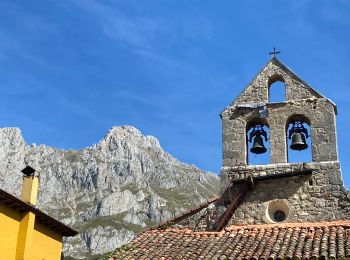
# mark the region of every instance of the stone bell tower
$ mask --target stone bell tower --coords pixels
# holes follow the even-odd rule
[[[141,238],[136,238],[129,248],[131,258],[146,254],[151,257],[189,259],[337,259],[350,259],[350,193],[343,187],[337,151],[335,117],[337,112],[334,103],[314,90],[277,59],[273,57],[231,105],[221,113],[223,132],[223,166],[221,172],[221,194],[154,227]],[[271,102],[271,85],[280,86],[276,81],[283,82],[286,94],[284,99],[279,102]],[[270,155],[268,160],[251,160],[255,156],[265,156]],[[124,250],[120,250],[120,256],[125,256]],[[294,158],[295,153],[300,153]]]
[[[221,113],[222,123],[223,163],[221,171],[221,187],[225,210],[224,214],[216,225],[223,227],[229,224],[239,224],[270,223],[286,221],[291,222],[331,220],[350,218],[350,196],[343,186],[340,166],[338,159],[336,133],[336,120],[337,108],[333,102],[313,89],[276,58],[272,57],[266,65],[233,102]],[[311,144],[308,148],[312,150],[312,162],[292,163],[288,161],[288,140],[294,142],[292,148],[299,150],[307,148],[306,139],[310,140]],[[270,162],[262,165],[249,165],[248,158],[250,140],[255,146],[254,150],[257,154],[265,152],[265,146],[268,145],[270,154]],[[277,81],[283,82],[285,86],[285,100],[277,103],[270,103],[270,86]]]

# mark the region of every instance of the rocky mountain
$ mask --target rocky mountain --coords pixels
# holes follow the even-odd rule
[[[167,153],[163,151],[157,139],[151,136],[143,136],[136,128],[129,126],[123,126],[112,128],[100,142],[82,150],[63,150],[43,145],[27,145],[18,128],[0,128],[0,188],[18,196],[21,190],[22,178],[20,170],[29,165],[36,169],[39,175],[39,194],[37,206],[48,214],[73,227],[79,231],[79,236],[67,239],[64,244],[64,255],[80,259],[88,258],[111,251],[127,242],[138,232],[149,226],[171,217],[199,203],[204,200],[217,195],[219,187],[219,178],[213,174],[204,172],[194,166],[182,163]]]

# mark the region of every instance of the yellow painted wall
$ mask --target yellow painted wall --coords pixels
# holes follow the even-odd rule
[[[17,238],[19,227],[20,216],[19,212],[15,211],[12,209],[0,203],[0,256],[0,260],[6,260],[15,259],[16,254]]]
[[[59,234],[43,225],[35,221],[35,216],[32,212],[20,213],[0,203],[0,260],[59,260],[61,256],[62,246],[62,235]]]
[[[31,251],[31,256],[33,260],[35,259],[46,260],[59,260],[61,256],[62,246],[62,235],[60,235],[39,223],[35,223],[32,243],[30,253]]]
[[[35,221],[35,217],[34,213],[30,212],[25,212],[23,214],[20,222],[18,235],[17,239],[16,260],[29,260],[30,252],[30,246],[32,242],[33,238],[34,227]]]

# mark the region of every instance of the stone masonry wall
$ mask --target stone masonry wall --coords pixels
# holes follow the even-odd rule
[[[255,178],[255,189],[248,192],[243,201],[235,212],[229,224],[249,224],[268,223],[279,221],[276,212],[283,212],[287,222],[319,221],[350,219],[350,194],[343,186],[338,158],[336,134],[336,107],[332,102],[315,91],[280,62],[273,57],[252,82],[248,85],[234,102],[221,113],[222,123],[223,165],[221,172],[221,181],[222,201],[231,201],[224,196],[232,196],[222,192],[228,187],[239,190],[240,181],[250,176]],[[288,163],[287,131],[289,124],[296,120],[300,120],[310,125],[312,162],[298,163]],[[270,163],[266,165],[249,165],[247,137],[247,131],[256,124],[262,124],[269,128]],[[285,82],[286,98],[283,102],[269,103],[269,87],[276,81]],[[221,204],[217,206],[222,208],[228,205]]]
[[[301,119],[309,124],[311,128],[312,156],[312,160],[317,162],[324,161],[338,160],[336,138],[335,113],[336,115],[334,104],[316,92],[281,63],[277,59],[273,58],[232,104],[221,113],[222,123],[223,161],[223,167],[247,164],[247,141],[246,132],[248,127],[255,123],[263,124],[269,127],[270,141],[270,157],[271,163],[288,163],[286,136],[286,128],[288,123],[293,119]],[[278,103],[269,103],[269,86],[276,81],[284,81],[286,89],[286,101]],[[263,118],[259,113],[259,107],[266,109],[268,113],[268,118]]]
[[[299,173],[310,172],[310,171],[317,172],[320,168],[335,167],[339,168],[339,161],[325,161],[323,162],[295,163],[279,163],[275,164],[255,165],[250,165],[242,166],[242,165],[231,167],[223,167],[222,170],[227,176],[228,182],[247,179],[245,178],[249,177],[254,177],[275,176],[283,174],[290,174],[291,176]],[[342,184],[341,175],[337,173],[328,175],[332,183]]]
[[[336,137],[335,114],[333,106],[327,99],[321,98],[316,99],[315,98],[270,104],[265,104],[269,114],[268,118],[260,119],[258,109],[242,108],[234,108],[228,109],[222,114],[223,140],[223,166],[233,166],[247,163],[247,147],[246,128],[249,123],[253,122],[266,124],[269,128],[270,140],[270,157],[271,163],[287,163],[287,157],[286,128],[292,118],[302,118],[310,124],[311,132],[312,154],[312,160],[316,162],[338,160]]]
[[[233,107],[238,104],[247,103],[269,103],[269,88],[271,84],[277,81],[281,81],[285,83],[286,89],[286,99],[287,101],[299,99],[315,98],[319,98],[323,97],[311,88],[304,82],[300,79],[281,63],[276,59],[272,59],[257,76],[243,91],[236,100],[232,103],[230,107]]]
[[[322,163],[315,163],[309,164],[306,168],[313,169],[313,173],[310,175],[291,177],[278,179],[268,180],[256,183],[255,189],[246,195],[242,203],[233,216],[229,224],[246,224],[269,223],[273,222],[269,216],[269,208],[272,203],[277,203],[277,208],[272,209],[277,211],[281,202],[283,206],[281,210],[288,213],[286,222],[320,221],[346,219],[350,219],[350,194],[343,186],[339,162],[324,162]],[[269,171],[275,171],[279,168],[278,166],[273,169],[268,166],[258,166],[256,171],[270,174]],[[297,165],[291,166],[289,170],[295,169]],[[287,168],[282,166],[279,171],[283,171]]]

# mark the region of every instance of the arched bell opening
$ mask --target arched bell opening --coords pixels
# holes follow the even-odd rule
[[[286,101],[286,87],[285,82],[282,76],[277,74],[272,76],[268,79],[268,97],[269,103],[273,103],[284,102]]]
[[[311,133],[310,120],[306,117],[302,115],[295,115],[288,120],[286,125],[287,151],[287,156],[289,164],[290,163],[303,162],[312,162],[312,152]]]
[[[270,155],[269,132],[269,128],[267,124],[266,120],[261,119],[257,119],[247,124],[246,133],[247,157],[247,164],[253,165],[266,164],[270,163]]]

